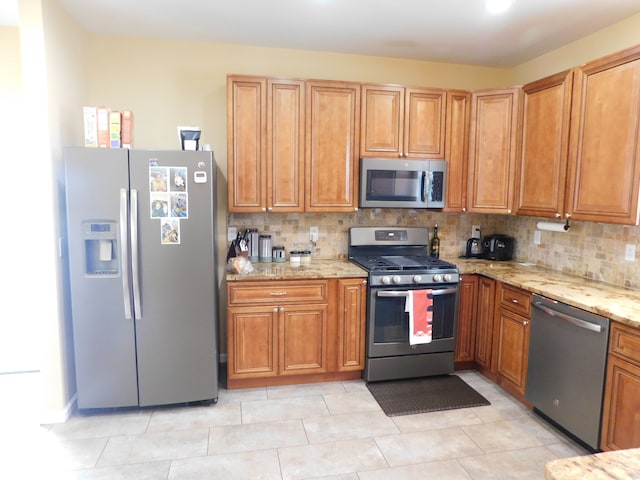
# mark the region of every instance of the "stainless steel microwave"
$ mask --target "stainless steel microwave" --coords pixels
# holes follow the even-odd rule
[[[446,160],[374,158],[360,158],[360,208],[445,208]]]

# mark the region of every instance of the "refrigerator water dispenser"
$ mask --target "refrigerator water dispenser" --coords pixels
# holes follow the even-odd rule
[[[118,221],[84,221],[82,225],[82,230],[85,252],[85,275],[94,277],[97,276],[106,276],[110,277],[119,275],[118,241],[117,239]]]

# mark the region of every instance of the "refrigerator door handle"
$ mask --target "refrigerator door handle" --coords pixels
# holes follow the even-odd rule
[[[131,300],[130,294],[129,261],[128,224],[128,190],[123,188],[120,191],[120,230],[121,260],[122,281],[125,319],[129,320],[132,319]]]
[[[130,229],[131,231],[131,256],[132,274],[134,309],[136,319],[142,319],[139,277],[139,259],[138,236],[138,191],[132,188],[131,193]]]

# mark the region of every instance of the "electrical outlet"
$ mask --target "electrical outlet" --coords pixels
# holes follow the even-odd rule
[[[481,226],[479,225],[472,225],[471,232],[471,238],[478,238],[478,240],[481,236]]]
[[[228,227],[227,230],[227,239],[228,241],[232,241],[236,239],[237,235],[237,228],[235,227]]]
[[[625,251],[625,260],[628,261],[635,261],[636,251],[636,245],[634,244],[626,244]]]
[[[316,243],[317,243],[319,235],[319,231],[317,226],[313,226],[311,227],[310,228],[310,241],[315,244]]]

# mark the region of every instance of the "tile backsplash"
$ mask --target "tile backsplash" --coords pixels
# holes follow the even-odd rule
[[[516,244],[514,256],[516,260],[535,263],[540,266],[570,274],[633,289],[640,289],[640,270],[637,256],[635,262],[624,260],[626,244],[633,244],[640,254],[640,227],[571,221],[571,229],[567,233],[540,231],[541,244],[534,244],[534,235],[537,222],[544,219],[524,216],[446,213],[428,210],[396,209],[364,209],[353,213],[337,213],[317,214],[301,213],[227,214],[227,225],[239,229],[256,228],[262,233],[272,234],[273,246],[282,245],[288,250],[310,249],[315,258],[346,258],[347,254],[349,228],[353,226],[427,226],[431,233],[434,224],[438,223],[441,242],[441,257],[453,262],[463,253],[473,225],[481,225],[482,234],[504,233],[515,237]],[[315,246],[310,243],[309,229],[312,225],[319,228],[319,237]]]

